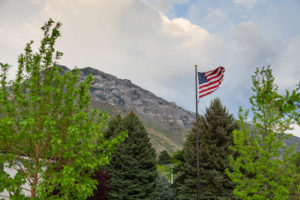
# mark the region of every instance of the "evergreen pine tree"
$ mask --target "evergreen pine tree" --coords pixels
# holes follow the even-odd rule
[[[159,175],[157,179],[156,194],[155,198],[152,199],[157,200],[172,200],[174,199],[174,195],[172,189],[170,188],[170,184],[168,180],[164,175]]]
[[[155,151],[152,146],[146,130],[136,115],[132,112],[125,117],[118,116],[111,121],[105,135],[109,138],[115,136],[121,131],[128,131],[128,136],[125,140],[115,151],[112,155],[112,159],[108,168],[112,176],[111,179],[111,186],[108,199],[121,200],[152,199],[152,195],[155,194],[157,173],[156,168],[156,158]]]
[[[233,144],[232,131],[237,128],[237,126],[231,114],[229,114],[226,108],[222,106],[219,98],[212,101],[210,106],[206,110],[206,114],[199,119],[199,142],[200,164],[200,199],[210,200],[227,199],[234,199],[233,192],[234,187],[232,182],[226,174],[225,169],[229,167],[229,156],[231,152],[228,147]],[[196,199],[197,189],[196,139],[195,125],[187,137],[182,151],[183,159],[181,163],[177,168],[178,175],[175,181],[174,187],[175,187],[177,195],[177,199],[186,200]]]
[[[164,151],[160,152],[158,160],[158,164],[164,165],[172,163],[171,162],[171,158],[169,154],[166,150],[162,150]]]

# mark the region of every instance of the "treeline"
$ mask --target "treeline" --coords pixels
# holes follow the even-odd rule
[[[219,99],[214,99],[206,110],[205,115],[198,118],[200,134],[199,142],[200,162],[200,199],[284,199],[299,200],[299,170],[300,154],[295,154],[295,149],[284,145],[281,140],[289,136],[279,135],[275,138],[273,134],[265,133],[261,128],[255,129],[254,124],[243,125],[244,121],[236,121]],[[104,167],[109,177],[105,181],[108,185],[105,195],[100,197],[95,194],[96,199],[147,199],[170,200],[189,200],[196,199],[197,189],[196,151],[195,146],[196,140],[195,125],[187,136],[182,150],[170,154],[165,150],[159,153],[156,160],[155,152],[151,146],[146,130],[133,112],[124,117],[118,116],[111,120],[105,135],[109,138],[124,130],[128,130],[128,136],[112,155],[110,164]],[[101,180],[97,191],[103,191]],[[263,138],[267,145],[255,137]]]
[[[63,72],[55,65],[63,54],[54,49],[55,41],[60,35],[59,29],[61,25],[50,19],[42,28],[44,35],[38,51],[34,53],[31,47],[33,42],[27,44],[24,53],[20,55],[18,61],[19,65],[16,80],[8,82],[7,77],[9,65],[1,63],[0,117],[0,166],[14,168],[18,173],[13,177],[0,168],[0,193],[5,191],[10,199],[89,199],[130,200],[138,199],[161,200],[196,200],[197,188],[196,124],[187,135],[182,150],[170,154],[164,150],[157,156],[150,142],[147,131],[136,114],[132,112],[125,116],[117,116],[109,120],[107,115],[96,109],[90,109],[89,87],[93,80],[91,75],[81,83],[78,69],[68,72]],[[251,111],[240,109],[238,121],[236,121],[219,99],[213,100],[203,116],[198,116],[200,164],[200,200],[251,199],[256,200],[265,199],[274,200],[299,199],[300,185],[299,165],[300,157],[295,150],[295,146],[288,147],[282,141],[290,136],[286,133],[295,124],[299,124],[300,85],[292,92],[286,91],[286,95],[280,95],[270,67],[258,69],[252,77],[253,87],[253,94],[250,99]],[[30,197],[24,195],[24,191],[29,192]],[[25,183],[29,184],[29,188],[24,188]]]

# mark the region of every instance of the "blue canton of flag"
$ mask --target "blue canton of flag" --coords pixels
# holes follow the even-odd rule
[[[200,72],[198,72],[198,76],[199,84],[202,84],[207,82],[207,78],[206,78],[204,73]]]

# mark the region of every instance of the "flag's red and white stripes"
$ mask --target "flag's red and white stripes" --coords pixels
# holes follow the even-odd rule
[[[206,72],[204,72],[204,74],[207,80],[208,81],[204,83],[200,85],[199,86],[199,98],[201,98],[209,94],[210,94],[216,90],[220,85],[223,80],[225,70],[223,66],[222,68],[221,66],[213,70]]]

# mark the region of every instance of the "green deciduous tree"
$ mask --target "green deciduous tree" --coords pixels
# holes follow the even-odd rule
[[[229,167],[229,156],[232,152],[227,148],[234,143],[233,142],[232,131],[237,128],[237,126],[232,115],[228,113],[227,109],[221,105],[220,99],[214,99],[206,110],[205,116],[199,118],[199,137],[200,169],[200,199],[210,200],[225,199],[234,199],[233,192],[233,183],[225,173],[225,169]],[[196,142],[195,125],[187,137],[181,154],[180,152],[177,159],[181,161],[175,170],[177,174],[174,185],[176,192],[176,198],[180,200],[189,200],[196,199],[197,189],[196,147]]]
[[[95,109],[89,110],[90,101],[89,88],[93,78],[89,75],[85,81],[79,82],[79,71],[75,69],[71,72],[62,73],[56,65],[56,63],[63,53],[55,51],[54,45],[60,34],[59,29],[61,25],[50,19],[42,28],[44,35],[38,50],[35,54],[31,48],[33,41],[26,45],[25,52],[18,57],[18,72],[15,81],[7,82],[7,73],[9,68],[8,64],[1,64],[0,115],[0,165],[4,163],[7,167],[16,169],[17,173],[14,177],[10,177],[5,171],[0,170],[0,193],[5,189],[9,192],[11,199],[22,199],[26,197],[20,191],[24,190],[23,185],[26,181],[30,186],[29,190],[31,198],[46,199],[83,199],[92,194],[97,182],[90,177],[98,167],[108,163],[108,157],[117,143],[123,138],[124,134],[109,141],[104,139],[103,130],[106,126],[106,115]],[[53,191],[59,191],[55,195]]]
[[[282,96],[278,94],[278,88],[274,81],[271,69],[267,68],[257,69],[254,76],[252,76],[253,88],[254,95],[250,98],[253,116],[251,121],[247,122],[248,111],[244,112],[241,108],[239,115],[239,123],[240,129],[234,131],[234,145],[231,149],[239,155],[235,158],[231,156],[230,163],[232,167],[232,171],[228,170],[228,174],[233,181],[237,184],[233,193],[240,199],[271,200],[282,200],[289,199],[289,195],[288,186],[292,183],[295,172],[295,163],[294,148],[286,146],[282,141],[289,136],[284,134],[287,130],[291,129],[291,125],[295,122],[295,117],[296,107],[292,107],[296,102],[289,101],[290,95]],[[294,97],[298,94],[293,92]]]
[[[118,116],[112,120],[109,124],[108,130],[105,133],[106,137],[110,138],[122,131],[128,130],[128,136],[125,140],[116,150],[112,155],[111,163],[107,167],[112,176],[111,181],[111,187],[108,199],[116,200],[121,199],[119,200],[152,199],[156,189],[156,180],[157,176],[155,152],[151,144],[146,130],[141,122],[135,114],[132,112],[125,117]]]

